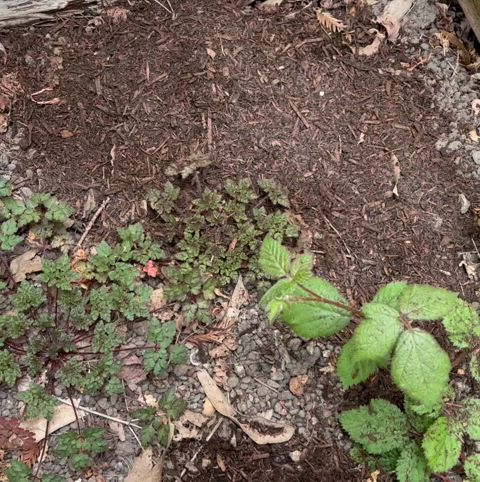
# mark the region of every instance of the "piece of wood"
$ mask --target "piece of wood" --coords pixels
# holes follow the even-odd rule
[[[480,42],[480,0],[459,0],[459,3],[468,21],[476,36],[478,41]]]
[[[35,21],[46,21],[54,19],[54,13],[67,8],[82,8],[86,5],[96,0],[0,0],[0,26],[10,26],[23,24]]]

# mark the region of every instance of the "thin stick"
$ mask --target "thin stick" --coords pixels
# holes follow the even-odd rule
[[[346,250],[351,257],[351,252],[347,245],[346,244],[338,230],[334,227],[332,223],[324,216],[324,219],[326,222],[337,235],[343,244]]]
[[[83,242],[92,228],[95,222],[99,216],[110,200],[110,197],[107,197],[102,203],[101,205],[95,213],[86,228],[75,248],[76,249],[80,248]]]
[[[128,429],[129,429],[139,445],[143,452],[144,451],[145,451],[144,447],[142,446],[141,442],[131,425],[127,425]]]
[[[205,440],[205,442],[208,442],[213,436],[224,420],[224,418],[221,418],[214,427]],[[200,447],[194,454],[190,460],[189,463],[193,463],[202,449],[202,447]],[[180,475],[179,479],[181,480],[186,473],[187,472],[187,468],[185,467]]]
[[[308,122],[302,114],[296,105],[290,100],[289,99],[289,103],[292,108],[296,114],[302,122],[304,124],[305,128],[309,129],[310,127],[309,123]]]
[[[95,411],[79,405],[75,406],[78,410],[107,419],[124,425],[136,428],[141,429],[142,427],[134,423],[130,422],[114,417],[109,416],[105,414]],[[71,402],[69,400],[65,400],[58,397],[55,398],[62,403],[67,405],[72,406]]]

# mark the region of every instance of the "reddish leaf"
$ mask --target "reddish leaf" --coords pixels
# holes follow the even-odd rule
[[[148,276],[152,277],[156,277],[158,273],[158,269],[153,262],[154,261],[149,260],[145,266],[144,265],[143,272],[145,272]]]
[[[28,450],[37,445],[36,444],[33,433],[20,427],[20,421],[17,419],[6,419],[0,417],[0,449],[29,451]]]

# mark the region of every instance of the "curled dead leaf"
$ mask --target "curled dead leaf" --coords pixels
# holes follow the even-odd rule
[[[237,414],[234,408],[226,399],[222,392],[218,387],[215,382],[205,370],[198,370],[197,376],[204,390],[206,395],[216,410],[233,421],[257,444],[265,444],[282,443],[288,441],[293,435],[295,430],[293,426],[280,422],[273,422],[261,417],[247,417],[243,415]]]
[[[389,41],[395,41],[398,37],[401,26],[401,21],[413,5],[413,0],[392,0],[387,3],[385,8],[380,16],[376,20],[377,22],[384,26],[387,31]]]
[[[477,116],[480,114],[480,99],[477,98],[477,99],[472,100],[471,105],[472,111],[476,117]]]
[[[357,53],[358,55],[369,56],[375,55],[379,50],[380,46],[386,37],[376,29],[370,29],[369,32],[371,33],[375,33],[375,37],[373,41],[370,45],[364,47],[358,48]]]

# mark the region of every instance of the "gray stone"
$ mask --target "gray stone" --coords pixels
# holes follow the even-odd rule
[[[298,338],[292,338],[287,344],[288,349],[292,352],[296,352],[300,347],[302,343],[302,341]]]
[[[471,156],[476,165],[480,165],[480,151],[478,150],[476,150],[471,152]]]
[[[31,189],[27,187],[22,187],[18,189],[18,192],[23,199],[26,200],[30,199],[33,195],[33,193]]]
[[[454,141],[449,143],[447,148],[450,150],[454,151],[458,150],[462,147],[462,143],[459,141]]]
[[[110,407],[110,404],[108,399],[106,398],[102,398],[97,401],[97,404],[101,409],[106,410]]]
[[[234,368],[234,370],[237,376],[241,378],[243,378],[245,375],[245,367],[242,365],[235,365]]]
[[[239,378],[235,375],[231,375],[228,379],[228,386],[231,388],[236,388],[239,384]]]

